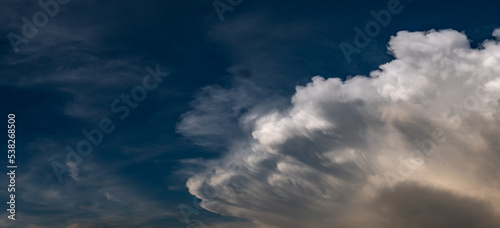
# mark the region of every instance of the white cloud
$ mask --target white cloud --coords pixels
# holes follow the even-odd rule
[[[492,35],[496,37],[498,39],[500,39],[500,29],[496,29],[494,30]]]
[[[446,219],[450,216],[460,216],[468,221],[488,217],[481,227],[494,227],[498,224],[493,215],[500,212],[500,197],[498,186],[500,182],[500,145],[498,141],[500,118],[499,108],[500,86],[500,44],[496,41],[485,41],[480,49],[472,49],[466,35],[453,30],[431,31],[425,32],[400,32],[389,41],[389,49],[396,59],[383,65],[368,76],[357,76],[344,82],[336,78],[315,77],[306,86],[298,87],[289,110],[269,110],[258,108],[268,104],[266,100],[251,105],[248,112],[233,116],[241,123],[230,127],[247,127],[246,135],[227,136],[231,146],[242,142],[251,146],[232,150],[221,159],[207,162],[207,169],[192,176],[187,183],[190,193],[202,199],[202,207],[213,212],[248,219],[258,227],[385,227],[401,227],[400,218],[396,219],[402,205],[417,210],[428,210],[418,203],[434,204],[448,208],[455,206],[464,207],[472,202],[479,210],[461,208],[437,218],[427,212],[418,223],[428,227],[443,227],[456,222]],[[198,111],[184,115],[181,132],[187,136],[200,134],[192,131],[203,125],[190,126],[192,119],[204,120],[203,113]],[[388,186],[386,179],[388,172],[398,174],[411,188],[396,185],[394,192],[387,193]],[[372,205],[381,205],[390,200],[389,211],[367,210]],[[206,194],[208,189],[219,189],[220,194]],[[443,201],[425,201],[437,195]],[[405,200],[416,196],[424,198],[420,201]],[[232,96],[232,93],[221,93],[216,97]],[[413,172],[409,175],[407,164],[411,164]]]

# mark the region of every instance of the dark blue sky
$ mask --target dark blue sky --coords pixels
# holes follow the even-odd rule
[[[251,105],[238,103],[238,99],[221,101],[220,106],[203,107],[203,98],[218,96],[206,88],[230,89],[243,87],[252,102],[272,99],[268,109],[283,109],[288,105],[297,85],[304,85],[317,75],[343,78],[368,73],[394,58],[387,52],[387,41],[400,30],[419,31],[447,29],[462,31],[471,39],[473,46],[485,39],[492,39],[491,33],[500,23],[497,1],[445,1],[401,0],[402,13],[392,15],[390,22],[348,61],[338,46],[344,41],[354,46],[355,26],[362,28],[373,19],[369,11],[386,10],[388,1],[274,1],[244,0],[231,11],[226,11],[222,22],[210,0],[176,1],[145,0],[71,1],[59,7],[58,12],[26,43],[18,44],[19,52],[15,52],[8,37],[9,32],[22,36],[23,16],[30,20],[41,9],[37,1],[1,1],[0,33],[4,35],[0,43],[2,115],[5,122],[9,113],[16,114],[17,180],[17,221],[7,220],[7,213],[2,214],[0,227],[66,227],[73,224],[112,225],[167,227],[187,227],[178,207],[181,203],[199,211],[188,218],[208,224],[241,219],[216,214],[193,206],[193,197],[185,186],[188,177],[202,168],[186,161],[221,157],[228,149],[227,135],[245,135],[238,127],[238,119]],[[122,120],[119,112],[112,112],[111,104],[123,94],[130,94],[134,87],[142,85],[148,67],[170,73],[156,88],[147,91],[147,97]],[[109,118],[116,129],[103,136],[102,142],[74,168],[66,160],[66,145],[75,148],[85,137],[81,131],[95,129],[103,118]],[[221,110],[224,121],[215,123],[208,117],[193,131],[179,124],[186,113],[209,112],[214,109]],[[214,124],[222,130],[210,138],[196,132]],[[55,161],[68,168],[60,182],[52,167]],[[8,192],[1,186],[0,199],[8,200]],[[232,103],[234,109],[228,110],[224,102]],[[8,183],[8,177],[4,175],[0,183]],[[6,156],[1,163],[8,164]]]

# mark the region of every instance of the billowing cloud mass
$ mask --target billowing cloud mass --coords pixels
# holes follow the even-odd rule
[[[413,227],[500,227],[500,102],[500,45],[498,40],[486,40],[476,49],[472,49],[465,34],[453,30],[431,31],[425,32],[400,32],[390,40],[388,47],[395,60],[382,65],[368,76],[357,76],[347,79],[315,77],[307,85],[297,87],[289,108],[269,109],[270,98],[245,103],[247,111],[231,116],[238,119],[232,127],[240,128],[242,134],[225,134],[229,150],[222,158],[205,162],[208,168],[191,176],[187,183],[190,193],[202,200],[201,206],[207,210],[248,220],[248,227],[312,227],[316,228],[329,227],[390,228]],[[184,115],[179,127],[184,135],[210,138],[213,131],[216,137],[222,135],[218,129],[189,132],[200,128],[202,119],[211,120],[204,126],[217,128],[213,109],[196,110],[196,105],[193,111]],[[220,102],[223,96],[233,97],[236,89],[216,89],[218,108],[231,110],[233,103],[223,108]],[[500,30],[493,31],[493,36],[499,39]],[[211,97],[202,100],[210,106]],[[225,227],[222,223],[212,227]]]

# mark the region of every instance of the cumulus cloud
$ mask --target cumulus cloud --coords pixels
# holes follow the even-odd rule
[[[430,31],[424,32],[400,32],[390,40],[388,48],[395,58],[367,76],[360,75],[344,81],[338,78],[313,77],[307,85],[298,87],[287,109],[268,109],[270,99],[252,100],[251,96],[246,98],[248,111],[232,115],[238,122],[225,128],[243,128],[242,134],[224,134],[229,150],[222,158],[206,162],[207,169],[194,174],[187,183],[190,193],[201,199],[201,207],[213,212],[247,219],[256,227],[440,227],[498,227],[500,208],[500,169],[497,165],[500,161],[500,114],[499,110],[500,86],[500,44],[495,40],[484,41],[479,49],[472,49],[465,34],[452,30]],[[215,114],[206,117],[197,104],[192,111],[182,117],[180,132],[189,137],[211,136],[211,130],[199,130],[205,120],[208,127],[218,121]],[[218,101],[234,97],[234,89],[217,94]],[[208,99],[201,102],[209,105],[214,99]],[[498,37],[498,29],[492,34]]]

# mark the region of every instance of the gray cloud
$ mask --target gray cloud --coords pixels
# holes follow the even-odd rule
[[[186,113],[181,116],[182,121],[177,125],[177,132],[192,139],[196,143],[203,146],[220,149],[221,147],[231,143],[230,139],[244,136],[244,133],[249,133],[248,123],[240,120],[243,115],[248,117],[248,113],[257,112],[261,112],[270,107],[283,106],[284,100],[258,87],[252,82],[241,79],[236,79],[232,88],[223,88],[216,86],[209,86],[205,87],[196,95],[196,99],[191,104],[192,110]],[[269,102],[260,103],[262,100],[265,100]]]
[[[436,228],[440,227],[475,228],[492,228],[500,226],[500,219],[494,213],[491,203],[474,198],[456,195],[451,192],[422,186],[412,183],[397,185],[394,191],[387,189],[381,191],[375,200],[371,209],[385,220],[384,227],[407,227],[412,228],[423,227]]]
[[[141,147],[141,151],[145,154],[136,155],[133,160],[128,159],[111,164],[88,156],[85,164],[78,167],[78,171],[71,174],[76,180],[69,179],[62,183],[57,182],[49,161],[58,155],[53,151],[64,151],[63,147],[57,141],[41,138],[27,144],[27,149],[38,152],[26,166],[22,174],[17,177],[17,181],[22,184],[16,187],[16,191],[25,193],[17,196],[18,204],[25,208],[18,213],[23,215],[13,224],[7,217],[7,212],[1,213],[0,226],[5,227],[33,227],[37,228],[62,227],[72,224],[74,225],[68,227],[124,227],[125,224],[134,228],[140,226],[145,227],[158,219],[170,218],[174,220],[179,216],[175,206],[169,207],[144,193],[144,189],[132,181],[119,175],[119,170],[126,168],[131,164],[149,159],[159,153],[153,148]],[[8,198],[7,191],[1,196]],[[57,214],[57,216],[48,216],[48,214]],[[115,226],[101,224],[117,224]],[[125,146],[122,150],[128,150]]]

